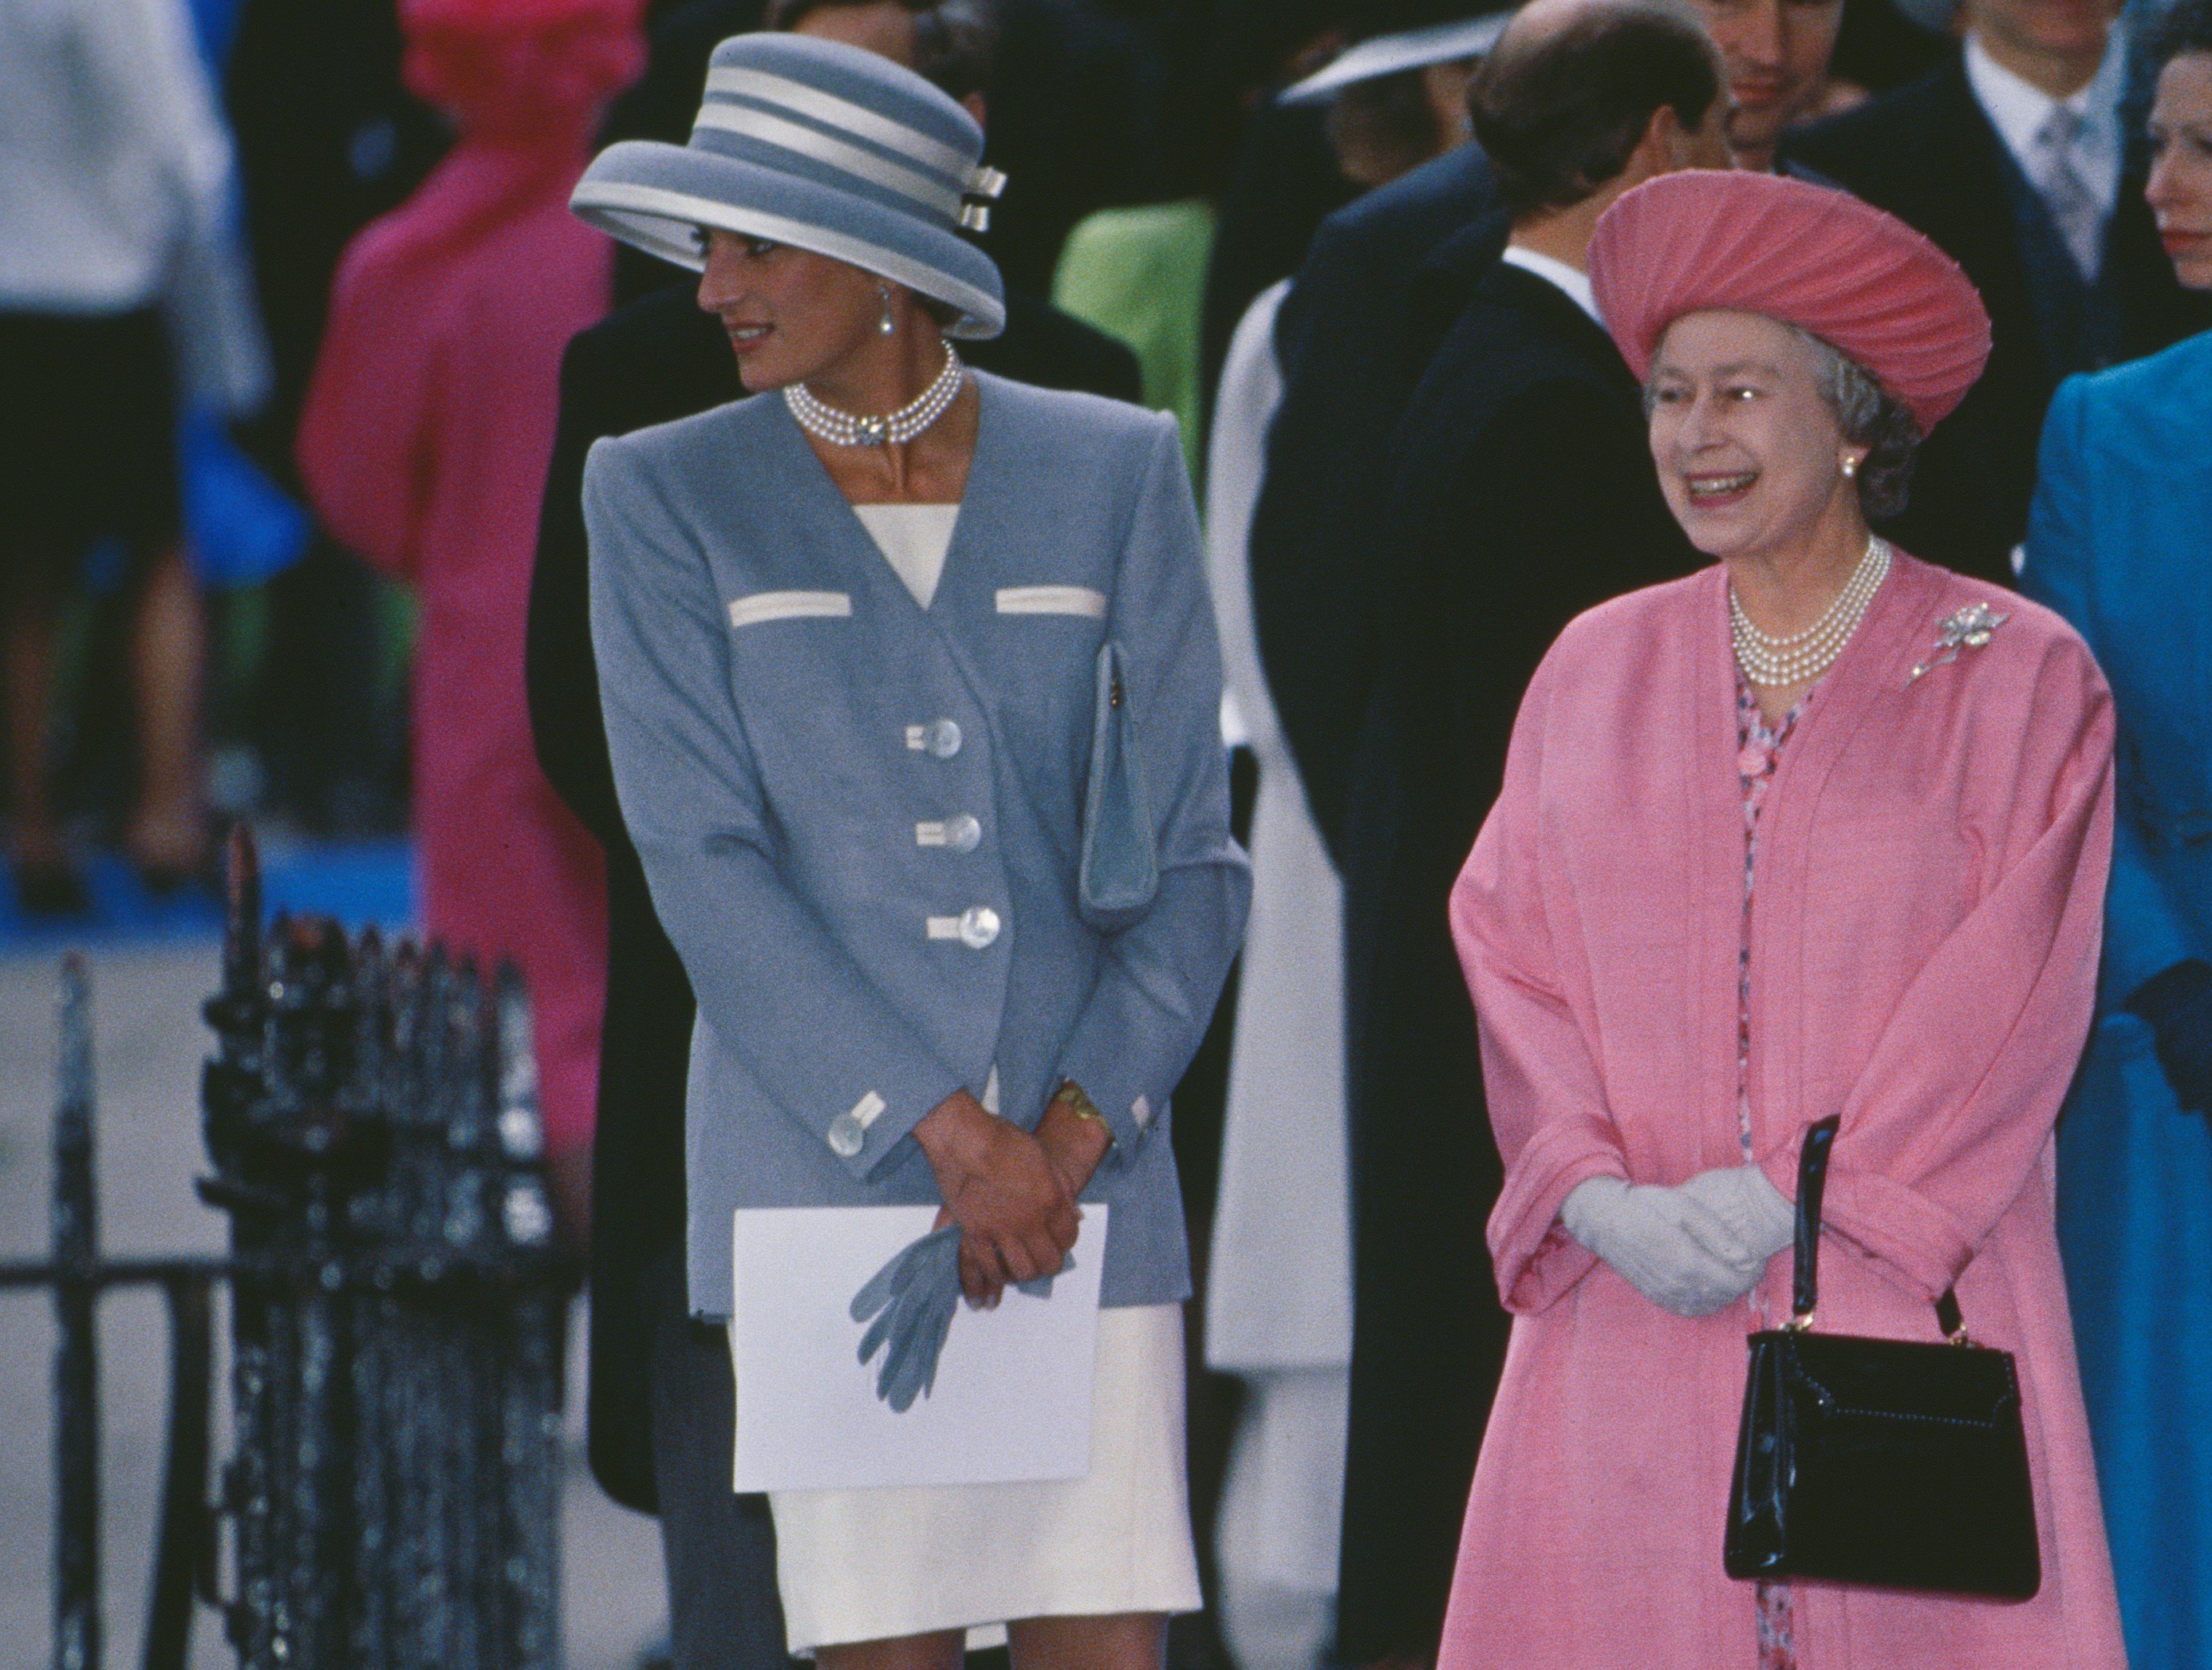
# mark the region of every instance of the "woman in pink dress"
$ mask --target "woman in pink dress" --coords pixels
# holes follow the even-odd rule
[[[544,780],[534,758],[524,691],[523,652],[531,565],[556,418],[560,357],[569,338],[605,314],[611,302],[611,243],[567,212],[603,104],[642,66],[637,0],[402,0],[410,88],[451,113],[462,135],[454,150],[404,206],[367,228],[344,255],[298,442],[302,477],[329,527],[356,552],[416,588],[421,607],[413,706],[415,800],[424,929],[484,967],[513,958],[532,991],[548,1153],[564,1228],[574,1241],[584,1237],[605,974],[605,894],[599,849]]]
[[[1507,1172],[1488,1236],[1514,1334],[1473,1488],[1440,1664],[1537,1670],[1882,1670],[1899,1666],[2118,1670],[2124,1662],[2053,1226],[2052,1125],[2090,1022],[2112,827],[2112,709],[2081,641],[2051,613],[1895,552],[1867,523],[1899,504],[1913,447],[1980,374],[1990,336],[1979,299],[1953,263],[1899,222],[1837,192],[1773,175],[1686,174],[1627,193],[1599,226],[1590,272],[1607,325],[1647,389],[1652,451],[1669,505],[1714,567],[1593,610],[1562,634],[1523,699],[1502,791],[1454,892],[1452,924],[1478,1012],[1492,1117]],[[2017,1356],[2045,1576],[2026,1603],[1726,1577],[1721,1552],[1749,1333],[1788,1316],[1795,1167],[1805,1128],[1837,1112],[1819,1307],[1823,1331],[1936,1341],[1935,1299],[1953,1285],[1976,1339]]]

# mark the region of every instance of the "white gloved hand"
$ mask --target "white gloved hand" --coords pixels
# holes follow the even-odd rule
[[[1792,1203],[1778,1192],[1760,1167],[1749,1165],[1705,1171],[1680,1186],[1680,1192],[1706,1207],[1728,1224],[1763,1270],[1766,1261],[1794,1243],[1796,1211]]]
[[[1561,1206],[1559,1220],[1574,1239],[1614,1270],[1655,1304],[1677,1315],[1699,1318],[1724,1307],[1757,1284],[1769,1254],[1763,1255],[1719,1213],[1680,1188],[1630,1185],[1621,1179],[1602,1175],[1587,1179],[1572,1190]]]

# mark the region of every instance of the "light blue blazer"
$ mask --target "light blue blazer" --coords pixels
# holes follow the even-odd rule
[[[2157,1058],[2149,1025],[2120,1007],[2142,981],[2186,956],[2212,960],[2212,333],[2142,361],[2062,385],[2047,416],[2021,580],[2024,589],[2063,613],[2090,644],[2113,687],[2118,725],[2118,800],[2099,1021],[2059,1126],[2058,1224],[2130,1659],[2137,1670],[2196,1670],[2212,1661],[2212,1124],[2179,1106]]]
[[[1222,680],[1191,492],[1173,419],[1085,395],[1048,392],[978,373],[981,433],[943,577],[928,610],[919,606],[842,497],[778,396],[757,397],[595,445],[584,474],[594,641],[616,786],[657,908],[698,997],[687,1106],[690,1295],[696,1314],[729,1312],[731,1216],[737,1208],[935,1203],[939,1194],[911,1127],[963,1085],[1026,1128],[1063,1076],[1085,1087],[1115,1137],[1084,1199],[1111,1204],[1102,1302],[1120,1307],[1177,1301],[1190,1290],[1168,1099],[1202,1036],[1241,939],[1250,892],[1246,861],[1231,834],[1226,761],[1217,726]],[[1118,643],[1158,855],[1158,889],[1143,914],[1111,929],[1086,920],[1076,892],[1099,649]]]

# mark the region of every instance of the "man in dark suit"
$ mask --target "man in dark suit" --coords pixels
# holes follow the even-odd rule
[[[1479,147],[1462,143],[1324,219],[1279,314],[1275,336],[1285,392],[1268,435],[1266,472],[1249,536],[1253,611],[1269,686],[1318,827],[1339,861],[1354,733],[1374,666],[1374,598],[1368,563],[1387,489],[1389,441],[1431,354],[1466,299],[1469,274],[1464,264],[1431,269],[1428,259],[1492,205],[1488,170]]]
[[[1272,96],[1253,113],[1238,144],[1235,162],[1219,193],[1213,247],[1208,262],[1200,327],[1200,393],[1209,431],[1222,369],[1233,332],[1253,300],[1269,286],[1297,271],[1321,222],[1357,197],[1360,187],[1342,173],[1327,127],[1330,113],[1326,105],[1286,105]]]
[[[1377,676],[1358,730],[1344,824],[1355,1297],[1339,1649],[1347,1662],[1430,1658],[1435,1651],[1478,1448],[1504,1350],[1508,1322],[1495,1296],[1483,1231],[1502,1173],[1486,1109],[1474,1017],[1449,933],[1447,897],[1501,782],[1508,740],[1524,687],[1543,655],[1571,617],[1613,595],[1686,573],[1698,562],[1666,508],[1649,452],[1638,385],[1596,318],[1583,268],[1597,217],[1627,188],[1673,168],[1729,165],[1718,52],[1692,16],[1665,0],[1534,0],[1510,25],[1475,77],[1470,105],[1503,211],[1487,235],[1502,244],[1422,378],[1398,430],[1374,584],[1383,601]]]
[[[685,1081],[695,1004],[686,975],[654,913],[638,858],[621,821],[605,738],[588,622],[587,547],[580,502],[584,458],[596,439],[688,416],[745,394],[720,322],[698,308],[692,284],[677,283],[632,303],[572,340],[562,362],[561,413],[544,503],[529,621],[527,682],[538,755],[550,781],[606,849],[611,938],[594,1169],[588,1435],[592,1472],[615,1500],[663,1518],[676,1670],[785,1666],[783,1624],[775,1591],[773,1531],[765,1501],[730,1491],[734,1393],[724,1330],[690,1319],[684,1274]],[[1127,348],[1021,292],[1008,292],[1006,334],[962,347],[971,364],[1011,378],[1135,400],[1139,366]],[[900,0],[830,1],[787,17],[800,32],[837,32],[896,26],[910,14]]]
[[[1842,186],[1915,226],[1957,260],[1980,291],[1991,317],[1993,347],[1986,374],[1920,450],[1908,510],[1883,531],[1917,554],[1995,582],[2012,583],[2011,552],[2024,535],[2041,422],[2057,383],[2066,375],[2151,352],[2212,323],[2212,310],[2178,286],[2142,198],[2142,173],[2121,128],[2125,46],[2111,27],[2118,0],[1966,0],[1965,46],[1919,82],[1784,139],[1781,154],[1794,169]]]

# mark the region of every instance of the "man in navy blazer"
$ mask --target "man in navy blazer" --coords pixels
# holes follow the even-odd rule
[[[1348,793],[1352,741],[1376,656],[1374,591],[1362,553],[1370,551],[1387,488],[1389,442],[1425,366],[1467,297],[1471,277],[1465,261],[1431,267],[1429,259],[1492,205],[1489,172],[1479,147],[1468,142],[1331,215],[1322,222],[1278,316],[1276,342],[1285,393],[1268,436],[1267,466],[1249,537],[1253,613],[1270,688],[1322,836],[1337,856]]]
[[[1984,376],[1919,450],[1907,511],[1881,530],[1917,555],[1995,582],[2012,584],[2011,555],[2026,532],[2039,432],[2053,393],[2063,378],[2154,352],[2212,323],[2212,305],[2178,286],[2142,198],[2143,171],[2121,125],[2126,41],[2112,26],[2118,0],[2086,9],[2068,0],[1965,0],[1969,29],[1964,47],[1916,83],[1784,138],[1781,155],[1794,171],[1836,183],[1907,222],[1955,259],[1981,293],[1992,320],[1993,348]]]

